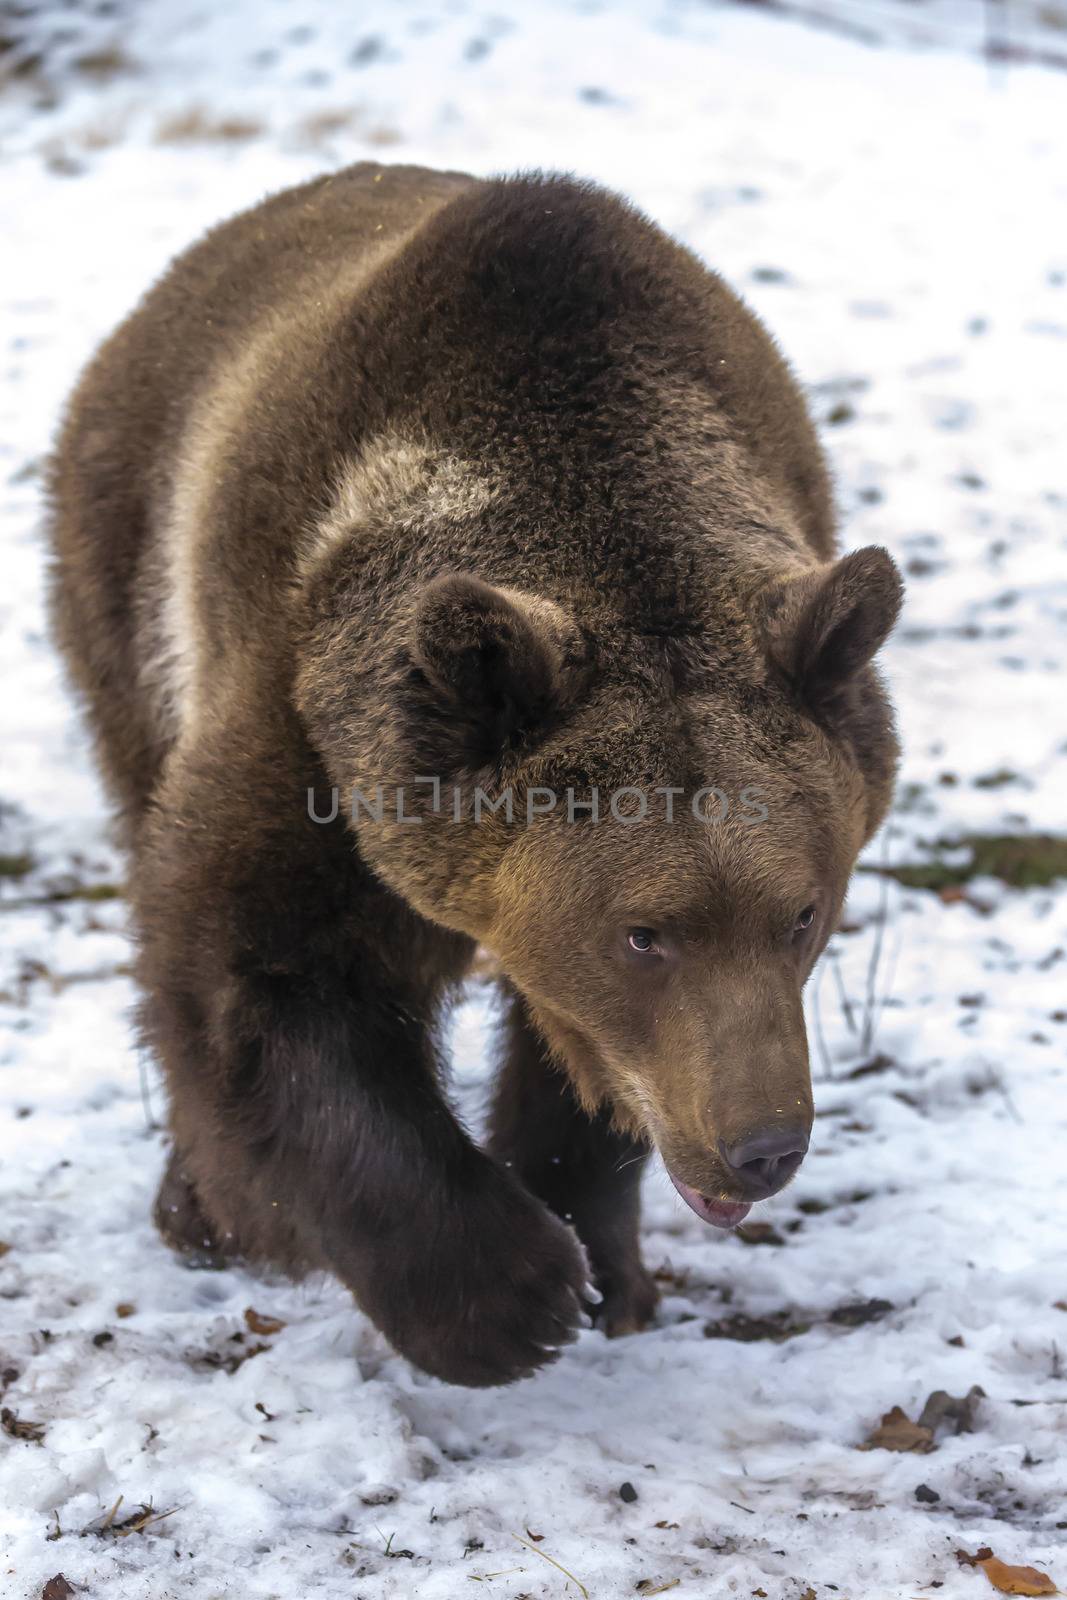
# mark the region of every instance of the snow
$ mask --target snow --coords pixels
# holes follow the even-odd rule
[[[62,398],[83,359],[174,252],[206,225],[272,189],[351,159],[405,160],[485,172],[534,165],[573,169],[623,189],[729,276],[777,333],[809,388],[836,471],[847,543],[885,542],[911,574],[905,619],[885,656],[906,742],[900,806],[869,860],[904,859],[956,832],[1060,829],[1067,790],[1067,496],[1062,445],[1067,379],[1067,77],[1039,67],[990,68],[975,55],[974,5],[797,5],[873,26],[879,45],[749,8],[678,3],[516,5],[489,15],[460,3],[337,6],[146,0],[135,8],[26,7],[0,109],[4,194],[1,665],[4,680],[0,852],[34,858],[30,872],[0,877],[0,1241],[0,1387],[12,1418],[44,1426],[40,1443],[0,1431],[0,1592],[35,1598],[55,1573],[107,1600],[393,1597],[625,1595],[677,1581],[671,1595],[873,1600],[992,1592],[954,1553],[984,1546],[1067,1581],[1063,1457],[1067,1441],[1066,1082],[1067,885],[1016,892],[987,879],[956,903],[859,873],[842,931],[810,988],[818,1130],[796,1184],[762,1209],[770,1241],[712,1234],[684,1209],[659,1166],[647,1177],[645,1251],[665,1293],[655,1328],[615,1344],[588,1330],[551,1371],[506,1392],[453,1390],[408,1369],[329,1280],[298,1287],[237,1271],[190,1272],[164,1249],[148,1219],[164,1153],[162,1085],[132,1043],[121,876],[87,749],[45,634],[38,473]],[[941,1432],[929,1456],[857,1448],[893,1405],[915,1418],[933,1389],[959,1396],[981,1386],[973,1433]],[[456,1096],[474,1120],[483,1101],[492,996],[476,984],[455,1021]],[[779,1341],[705,1336],[706,1325],[779,1316],[792,1335]],[[1028,42],[1064,49],[1052,6],[1019,8]],[[830,1314],[872,1299],[892,1308],[856,1327]],[[140,1531],[117,1530],[143,1504],[170,1515]],[[262,1337],[245,1325],[247,1307],[286,1325]]]

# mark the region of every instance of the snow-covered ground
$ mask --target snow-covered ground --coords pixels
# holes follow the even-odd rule
[[[1067,885],[1011,890],[991,877],[939,894],[863,873],[811,999],[819,1119],[813,1155],[750,1238],[712,1234],[683,1208],[660,1169],[648,1175],[646,1249],[664,1292],[655,1328],[615,1344],[591,1330],[545,1375],[505,1392],[451,1390],[406,1368],[330,1281],[302,1286],[184,1269],[157,1240],[147,1217],[164,1152],[162,1087],[132,1046],[121,876],[85,745],[44,632],[38,473],[61,400],[83,358],[173,253],[207,224],[276,187],[359,157],[490,171],[535,165],[573,169],[625,190],[728,275],[778,334],[810,390],[838,476],[845,541],[887,543],[910,574],[907,614],[887,656],[906,747],[899,811],[869,860],[915,861],[942,837],[1062,829],[1067,791],[1067,467],[1067,75],[1039,67],[990,67],[975,55],[977,0],[794,6],[876,24],[878,43],[749,8],[671,2],[514,5],[488,13],[465,4],[148,0],[136,7],[40,5],[3,23],[15,46],[0,57],[3,267],[0,931],[0,1594],[37,1600],[53,1577],[100,1600],[264,1600],[671,1595],[867,1600],[992,1594],[986,1575],[956,1559],[983,1546],[1067,1581],[1067,984]],[[932,1390],[962,1397],[980,1385],[969,1432],[942,1425],[927,1455],[859,1448],[894,1405],[915,1419]],[[477,1117],[492,1001],[475,988],[455,1024],[456,1093]],[[1019,5],[1030,38],[1052,54],[1067,48],[1062,7]],[[285,1325],[256,1333],[245,1308]]]

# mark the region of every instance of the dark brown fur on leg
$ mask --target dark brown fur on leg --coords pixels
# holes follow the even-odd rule
[[[495,1095],[492,1117],[491,1146],[500,1159],[509,1163],[524,1184],[574,1227],[588,1252],[596,1286],[604,1298],[594,1315],[609,1338],[641,1330],[652,1319],[659,1296],[653,1280],[642,1262],[639,1249],[640,1185],[649,1146],[613,1129],[607,1111],[590,1117],[579,1104],[564,1072],[554,1067],[519,995],[509,990],[505,1028],[505,1056]]]
[[[421,1368],[454,1383],[504,1384],[552,1360],[577,1331],[588,1269],[576,1239],[511,1174],[473,1146],[440,1094],[433,1043],[441,994],[467,959],[470,941],[420,922],[392,892],[375,883],[350,847],[343,819],[318,827],[305,814],[306,786],[292,781],[294,753],[264,749],[270,730],[252,725],[207,739],[171,775],[144,836],[132,888],[140,929],[145,1033],[168,1073],[174,1136],[182,1160],[168,1175],[157,1217],[169,1241],[187,1249],[206,1218],[204,1237],[297,1273],[318,1267],[333,1270],[395,1347]]]

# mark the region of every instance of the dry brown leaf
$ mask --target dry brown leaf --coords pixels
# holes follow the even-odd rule
[[[1021,1596],[1046,1596],[1059,1594],[1055,1584],[1048,1575],[1031,1566],[1018,1566],[1005,1564],[992,1554],[975,1562],[985,1573],[993,1587],[1002,1593]]]
[[[2,1258],[11,1251],[12,1247],[10,1244],[0,1239],[0,1258]]]
[[[980,914],[988,915],[992,909],[989,901],[974,896],[965,885],[951,884],[942,887],[936,891],[943,904],[949,905],[961,903],[966,905]]]
[[[636,1592],[644,1596],[650,1596],[662,1594],[678,1586],[681,1580],[676,1577],[661,1583],[656,1583],[652,1580],[642,1579],[636,1584]]]
[[[985,1399],[985,1391],[979,1386],[974,1384],[965,1397],[955,1397],[942,1390],[935,1391],[930,1394],[918,1419],[918,1426],[928,1429],[933,1435],[945,1423],[954,1423],[956,1434],[975,1432],[975,1411],[979,1400]]]
[[[63,1574],[56,1574],[44,1584],[41,1594],[41,1600],[67,1600],[76,1593],[74,1588]]]
[[[28,1442],[42,1442],[46,1431],[45,1424],[22,1420],[9,1408],[4,1407],[0,1412],[0,1431],[12,1438]]]
[[[934,1447],[932,1429],[911,1421],[898,1405],[882,1416],[880,1425],[873,1430],[866,1442],[859,1447],[863,1451],[879,1448],[897,1452],[929,1453]]]
[[[233,1349],[210,1349],[200,1352],[189,1352],[186,1358],[194,1370],[213,1371],[222,1371],[231,1376],[235,1374],[244,1363],[271,1348],[267,1343],[245,1344],[246,1334],[238,1330],[227,1342]]]
[[[261,1314],[250,1307],[244,1311],[244,1319],[250,1331],[257,1335],[271,1335],[282,1331],[286,1325],[283,1320]]]
[[[115,1314],[121,1319],[125,1319],[135,1314],[136,1308],[134,1304],[129,1302],[119,1302],[115,1308]]]
[[[758,1221],[741,1225],[735,1231],[735,1235],[741,1243],[754,1246],[759,1245],[783,1245],[786,1241],[782,1234],[770,1222]]]
[[[979,1386],[973,1386],[966,1396],[955,1397],[940,1389],[930,1394],[917,1421],[913,1423],[899,1406],[884,1414],[878,1427],[874,1429],[861,1449],[881,1448],[896,1452],[927,1453],[936,1448],[935,1436],[938,1429],[947,1423],[955,1424],[955,1433],[974,1431],[975,1409],[984,1392]]]

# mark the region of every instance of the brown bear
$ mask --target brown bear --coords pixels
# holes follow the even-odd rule
[[[51,469],[54,627],[84,699],[129,849],[144,1036],[167,1073],[173,1148],[155,1213],[166,1239],[206,1261],[235,1257],[336,1274],[395,1347],[425,1371],[460,1384],[504,1384],[553,1360],[593,1306],[608,1334],[642,1327],[656,1295],[638,1252],[638,1189],[644,1156],[655,1146],[682,1196],[705,1220],[727,1227],[792,1177],[807,1146],[813,1109],[800,991],[835,922],[855,856],[887,810],[897,753],[890,707],[870,661],[896,618],[902,586],[890,557],[873,547],[836,559],[829,476],[799,389],[769,336],[723,281],[626,203],[590,184],[541,174],[499,179],[363,163],[279,194],[217,229],[181,256],[91,362],[71,402]],[[442,1090],[441,1019],[481,944],[500,964],[507,1015],[487,1151],[474,1144]]]

